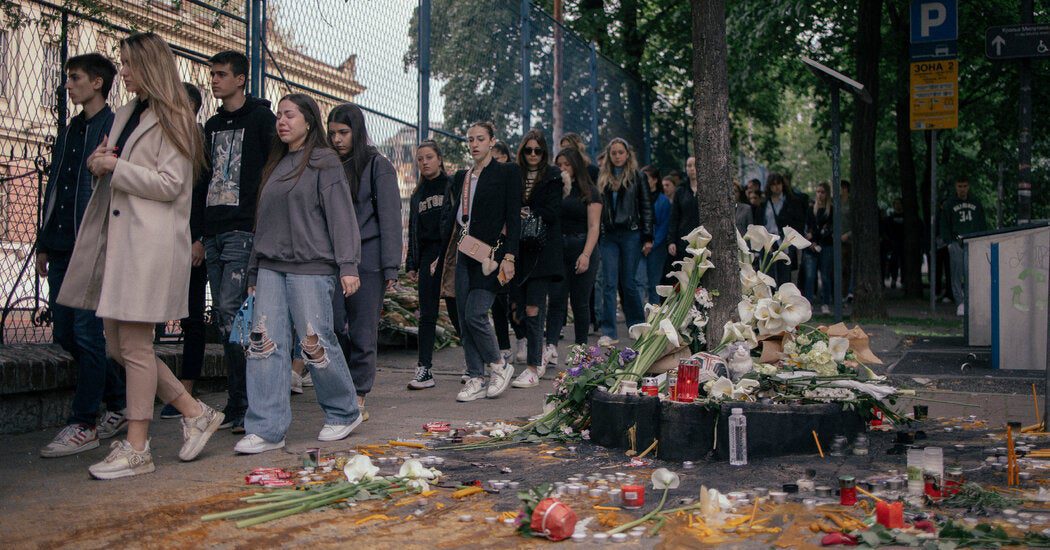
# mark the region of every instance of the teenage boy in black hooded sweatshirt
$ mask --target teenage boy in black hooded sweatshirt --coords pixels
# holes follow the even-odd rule
[[[211,175],[206,184],[196,186],[195,193],[205,193],[205,208],[200,233],[193,235],[195,255],[201,246],[205,250],[209,281],[223,339],[228,373],[228,401],[224,411],[226,421],[221,428],[232,427],[235,433],[244,433],[243,420],[247,405],[244,350],[240,345],[227,342],[233,319],[246,297],[247,287],[246,271],[253,244],[256,204],[261,176],[275,133],[275,117],[267,100],[246,96],[245,89],[248,73],[248,60],[241,52],[223,51],[210,58],[212,94],[223,103],[205,125],[206,147],[210,157]]]

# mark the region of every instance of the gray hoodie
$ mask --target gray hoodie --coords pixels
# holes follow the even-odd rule
[[[378,153],[373,157],[362,172],[357,202],[355,206],[362,244],[360,270],[367,272],[382,272],[385,280],[397,280],[403,253],[401,201],[396,172],[390,161]],[[373,177],[376,193],[375,205],[379,208],[378,216],[373,206],[372,191]]]
[[[314,149],[310,160],[300,176],[294,179],[303,152],[291,152],[281,159],[265,183],[258,204],[254,245],[248,267],[248,284],[254,287],[259,267],[283,273],[323,275],[357,276],[361,253],[360,233],[350,192],[341,163],[333,150]]]

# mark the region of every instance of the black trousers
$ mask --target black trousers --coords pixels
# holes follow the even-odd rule
[[[203,262],[200,266],[192,267],[188,295],[188,317],[181,319],[180,324],[183,335],[183,360],[180,380],[196,380],[200,378],[205,352],[205,305],[207,282],[207,266]]]
[[[588,270],[581,274],[575,274],[575,262],[583,251],[586,243],[586,234],[577,235],[565,235],[563,253],[564,275],[562,280],[551,285],[547,322],[546,339],[547,344],[557,345],[562,327],[566,324],[568,308],[566,304],[571,303],[574,319],[575,344],[586,344],[591,320],[592,293],[598,269],[598,259],[593,254]]]
[[[440,288],[443,269],[442,262],[438,262],[438,266],[433,274],[430,273],[430,265],[440,256],[442,247],[440,243],[423,243],[420,255],[419,278],[418,283],[420,320],[418,334],[418,360],[421,365],[431,367],[434,347],[436,328],[440,305]],[[449,306],[450,314],[454,310],[454,306]]]

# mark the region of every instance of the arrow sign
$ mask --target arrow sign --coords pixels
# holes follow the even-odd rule
[[[1001,36],[997,35],[992,41],[992,43],[995,47],[996,51],[996,57],[1001,55],[1002,46],[1007,42]]]
[[[1050,24],[1018,24],[1014,25],[990,27],[986,29],[986,56],[991,59],[1050,58]]]

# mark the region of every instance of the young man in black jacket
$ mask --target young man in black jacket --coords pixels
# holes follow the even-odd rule
[[[42,457],[66,456],[99,447],[99,439],[111,438],[126,426],[124,381],[121,368],[107,357],[102,321],[93,311],[76,309],[60,305],[56,301],[70,261],[78,230],[93,190],[93,177],[86,167],[87,158],[109,132],[115,115],[105,102],[117,71],[111,61],[96,52],[70,58],[66,64],[67,80],[65,87],[70,100],[83,108],[59,135],[54,146],[44,204],[44,213],[37,241],[36,269],[39,276],[47,278],[49,289],[49,305],[52,315],[54,340],[73,356],[78,368],[77,383],[68,424],[40,453]],[[97,414],[103,400],[108,410],[99,423]]]
[[[246,298],[246,271],[253,244],[256,203],[263,169],[275,135],[275,117],[267,100],[250,97],[244,93],[248,74],[248,60],[241,52],[223,51],[210,58],[212,94],[223,104],[205,125],[206,146],[211,162],[211,176],[205,184],[197,186],[195,193],[205,194],[203,219],[198,234],[193,235],[195,256],[203,247],[208,268],[208,278],[224,344],[228,376],[228,401],[224,412],[226,421],[221,427],[233,427],[234,433],[243,433],[243,420],[247,405],[244,350],[240,345],[227,342],[233,318]]]

